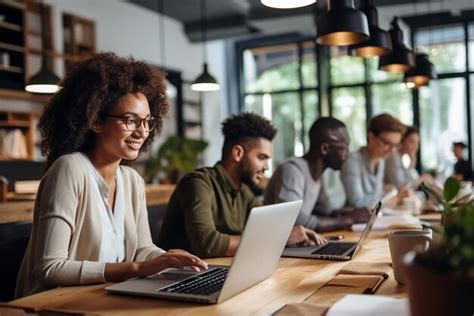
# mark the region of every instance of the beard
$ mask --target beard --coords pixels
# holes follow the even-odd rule
[[[254,172],[253,172],[248,168],[244,165],[242,166],[241,166],[239,174],[240,174],[240,181],[248,186],[252,189],[258,188],[257,187],[258,183],[255,183],[254,179],[253,181]]]

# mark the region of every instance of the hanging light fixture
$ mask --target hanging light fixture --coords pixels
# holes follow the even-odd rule
[[[306,6],[312,4],[316,2],[316,0],[261,0],[262,4],[268,7],[280,9],[288,9],[301,7]]]
[[[327,0],[328,10],[319,16],[317,20],[317,43],[322,45],[345,46],[359,43],[368,39],[369,37],[369,30],[367,18],[363,13],[355,9],[354,6],[353,0]]]
[[[367,16],[369,26],[370,36],[368,40],[352,46],[350,48],[353,54],[357,56],[365,57],[365,58],[377,56],[382,56],[388,54],[392,50],[392,46],[389,34],[388,32],[380,28],[378,24],[378,13],[376,8],[373,3],[373,0],[364,0],[363,3],[359,9]]]
[[[437,79],[437,73],[434,66],[429,59],[428,55],[424,53],[416,53],[416,66],[412,69],[405,73],[404,77],[404,81],[408,86],[411,81],[413,87],[416,88],[427,85],[431,79]]]
[[[166,71],[166,55],[164,41],[165,43],[165,36],[164,11],[164,0],[160,0],[158,1],[159,35],[159,44],[160,58],[162,66],[163,71]],[[169,82],[169,80],[165,77],[166,85],[166,92],[169,99],[174,99],[177,95],[177,90],[176,86]]]
[[[46,26],[45,11],[46,9],[42,1],[40,1],[40,8],[41,28],[40,32],[42,41],[42,60],[41,67],[38,73],[37,73],[30,78],[28,82],[25,86],[25,91],[33,93],[42,93],[47,94],[56,93],[60,88],[59,84],[60,78],[53,72],[51,70],[50,60],[47,58],[46,41]]]
[[[214,91],[219,90],[220,87],[216,80],[208,71],[207,63],[206,38],[206,25],[205,4],[205,0],[201,0],[201,28],[202,42],[204,63],[203,64],[203,71],[194,81],[191,85],[190,88],[195,91]]]
[[[403,42],[403,33],[398,24],[398,19],[396,16],[391,23],[392,27],[389,31],[390,36],[392,45],[392,51],[388,54],[380,57],[379,62],[379,69],[389,72],[396,73],[405,72],[411,69],[415,64],[415,58],[414,54],[411,50],[407,48]]]

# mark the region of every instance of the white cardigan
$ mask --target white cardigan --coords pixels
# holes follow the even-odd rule
[[[98,262],[101,242],[101,226],[100,215],[97,211],[97,204],[103,202],[95,200],[92,191],[92,180],[87,171],[88,158],[83,153],[73,153],[61,157],[52,165],[43,178],[39,187],[34,209],[33,226],[28,246],[19,273],[16,288],[16,298],[34,294],[54,287],[105,282],[104,275],[105,263]],[[152,243],[148,220],[144,182],[138,173],[130,167],[120,166],[123,177],[123,184],[125,219],[125,261],[145,261],[160,255],[165,252]]]

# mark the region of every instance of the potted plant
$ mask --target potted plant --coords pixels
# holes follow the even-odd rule
[[[443,236],[439,243],[433,243],[427,251],[420,253],[412,252],[406,255],[405,260],[408,290],[411,312],[412,316],[427,315],[474,315],[474,202],[470,195],[459,197],[461,183],[453,178],[448,178],[444,185],[444,192],[442,197],[424,183],[422,186],[424,191],[435,198],[443,207],[442,218]]]
[[[161,183],[177,183],[181,176],[197,168],[199,155],[208,145],[207,141],[190,139],[177,135],[170,135],[156,152],[150,156],[145,165],[145,177],[147,182],[151,182],[155,177],[158,178]]]

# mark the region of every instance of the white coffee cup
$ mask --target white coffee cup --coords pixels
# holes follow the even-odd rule
[[[402,208],[410,211],[411,214],[415,215],[419,215],[421,212],[421,208],[422,204],[420,200],[415,196],[411,196],[403,199],[403,203]]]
[[[421,250],[426,251],[431,243],[432,237],[432,232],[429,228],[417,231],[393,231],[388,234],[388,238],[395,279],[400,284],[405,284],[405,280],[403,258],[405,254],[413,250]]]

